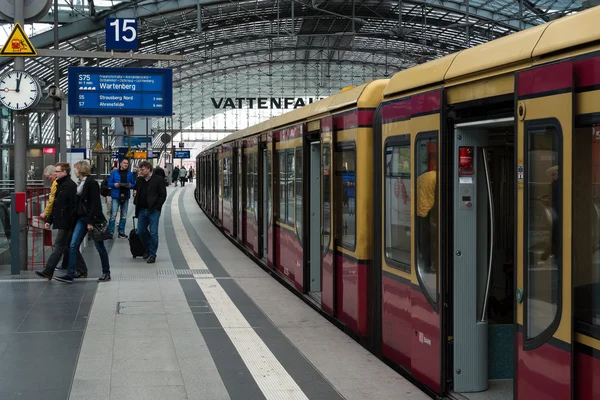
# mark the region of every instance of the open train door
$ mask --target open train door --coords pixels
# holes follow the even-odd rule
[[[322,286],[321,301],[322,308],[330,315],[335,316],[336,308],[336,251],[334,227],[334,215],[332,208],[334,203],[333,194],[333,187],[332,170],[335,141],[334,128],[334,121],[333,117],[326,117],[321,120],[321,132],[320,136],[321,146],[321,208],[322,206],[321,215],[321,282]]]
[[[571,240],[571,204],[573,97],[573,66],[570,60],[518,72],[516,76],[517,172],[517,195],[516,297],[516,361],[515,398],[520,400],[531,399],[573,399],[573,330]]]

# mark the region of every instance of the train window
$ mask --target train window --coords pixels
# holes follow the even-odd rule
[[[224,199],[227,201],[231,200],[230,199],[230,192],[231,188],[230,177],[230,170],[231,168],[230,163],[230,159],[231,158],[227,157],[225,158],[224,159],[224,165],[223,169],[224,177],[223,181],[224,193]]]
[[[259,157],[259,152],[254,152],[251,157],[253,168],[253,190],[252,188],[253,195],[252,200],[253,204],[252,208],[255,213],[255,218],[258,218],[258,213],[259,191],[259,163],[258,165]]]
[[[286,202],[286,210],[287,208],[286,218],[287,224],[292,225],[293,227],[295,220],[294,215],[295,211],[294,180],[295,169],[294,165],[295,161],[294,156],[294,149],[289,149],[286,151],[287,155],[287,167],[285,177],[286,175],[286,189],[287,193]]]
[[[330,174],[330,147],[329,143],[323,143],[322,147],[321,160],[322,193],[322,227],[323,231],[322,238],[322,253],[326,254],[329,249],[331,234],[331,198],[330,193],[331,189]]]
[[[411,168],[410,135],[403,135],[387,141],[385,149],[385,204],[384,208],[385,216],[385,253],[388,264],[410,272],[411,266]]]
[[[573,170],[577,172],[573,177],[573,185],[572,189],[573,199],[573,252],[575,317],[578,322],[600,328],[600,122],[599,125],[576,128],[573,140]]]
[[[437,132],[432,133],[421,133],[417,135],[415,143],[416,158],[415,162],[416,190],[415,202],[416,262],[419,279],[428,297],[433,303],[437,303],[438,245],[437,223],[438,219],[437,192],[437,155],[438,151]]]
[[[335,167],[334,183],[335,199],[342,202],[334,207],[336,227],[335,234],[340,245],[349,249],[354,249],[356,242],[356,148],[354,142],[343,142],[336,146],[334,159]]]
[[[296,226],[299,238],[302,238],[302,212],[303,208],[302,201],[303,190],[302,183],[302,161],[303,151],[302,147],[296,147],[296,162],[295,160],[296,169],[295,181],[296,191],[295,204]]]
[[[219,158],[218,163],[217,179],[218,189],[218,198],[221,199],[223,195],[222,176],[223,161],[222,158]]]
[[[273,213],[272,206],[273,208],[272,195],[272,168],[271,153],[270,149],[267,153],[267,189],[268,211],[268,220],[269,226],[271,225],[272,211]]]
[[[534,340],[552,327],[553,323],[558,321],[560,302],[561,244],[560,240],[562,216],[561,183],[560,136],[558,124],[539,121],[532,121],[525,125],[526,137],[525,216],[525,249],[525,288],[526,298],[525,311],[526,337],[528,341]]]
[[[246,211],[250,209],[250,196],[249,198],[250,190],[249,192],[250,175],[249,154],[244,151],[243,158],[243,167],[244,171],[243,178],[243,205]]]
[[[286,221],[286,207],[287,201],[286,194],[287,196],[286,183],[286,172],[287,154],[284,149],[277,152],[278,157],[279,161],[279,168],[278,172],[276,179],[279,185],[279,219],[282,223]]]

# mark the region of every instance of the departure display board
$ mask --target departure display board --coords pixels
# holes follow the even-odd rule
[[[71,67],[68,72],[69,78],[69,115],[76,116],[96,117],[100,116],[123,117],[163,117],[172,116],[172,69],[142,68],[111,68],[89,67]]]

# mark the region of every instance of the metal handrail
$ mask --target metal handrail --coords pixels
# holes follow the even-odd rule
[[[482,322],[486,322],[487,316],[487,307],[489,292],[491,281],[491,277],[493,258],[494,234],[495,225],[494,214],[494,206],[491,188],[491,184],[488,163],[487,154],[485,148],[481,149],[483,160],[486,180],[490,212],[490,237],[489,260],[488,273],[481,320]]]

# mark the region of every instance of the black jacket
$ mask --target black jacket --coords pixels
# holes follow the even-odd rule
[[[77,211],[77,219],[81,219],[87,224],[93,225],[97,223],[100,223],[106,220],[102,208],[100,196],[100,188],[98,183],[90,176],[88,176],[85,181],[81,195],[77,196],[78,200]]]
[[[77,200],[77,185],[73,181],[69,175],[68,175],[57,180],[56,192],[51,214],[47,219],[48,223],[52,224],[54,229],[64,229],[69,230],[73,228],[76,222]]]
[[[136,206],[135,212],[136,218],[139,214],[140,209],[139,204],[139,193],[142,186],[140,185],[146,185],[147,189],[146,193],[148,209],[150,212],[157,211],[161,211],[162,207],[165,202],[167,197],[166,190],[166,186],[163,177],[153,173],[149,181],[147,181],[143,178],[139,178],[136,182],[137,195],[134,202]]]

